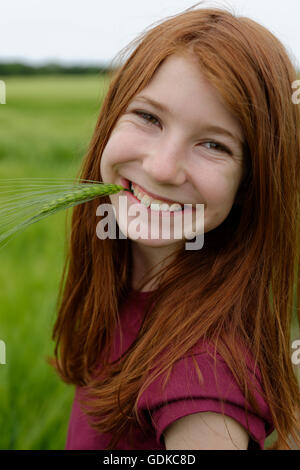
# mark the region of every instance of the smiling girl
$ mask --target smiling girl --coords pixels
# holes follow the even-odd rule
[[[289,449],[291,436],[298,443],[299,388],[291,360],[290,338],[292,317],[299,288],[297,273],[299,262],[299,193],[300,166],[299,110],[292,100],[292,84],[297,76],[283,45],[266,29],[252,20],[221,9],[196,9],[167,19],[141,36],[129,57],[114,73],[80,174],[81,178],[120,184],[131,190],[105,198],[114,206],[120,237],[101,240],[96,236],[96,201],[74,207],[69,251],[61,284],[59,311],[53,334],[56,343],[54,365],[62,380],[77,386],[69,426],[66,449],[264,449],[265,438],[275,429],[278,437],[272,448]],[[140,237],[134,238],[126,223],[136,218],[129,211],[134,204],[146,207],[149,220],[156,215],[160,223],[168,213],[172,229],[183,204],[204,204],[204,246],[199,250],[185,250],[185,239],[165,238],[160,227],[158,238],[151,237],[146,220],[140,224]],[[128,212],[119,216],[120,196],[127,198]]]

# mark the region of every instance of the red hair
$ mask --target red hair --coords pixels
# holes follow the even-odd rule
[[[159,374],[170,372],[174,363],[186,354],[203,338],[213,345],[229,366],[249,403],[257,409],[246,364],[241,359],[241,343],[250,351],[261,374],[265,400],[269,405],[277,435],[273,449],[290,449],[290,435],[298,444],[300,394],[294,367],[291,361],[291,326],[293,314],[298,313],[299,283],[297,275],[299,266],[299,192],[300,164],[299,109],[292,101],[292,84],[296,79],[296,73],[284,47],[272,33],[251,19],[220,9],[201,9],[187,11],[169,18],[144,33],[132,45],[136,47],[123,64],[113,71],[109,89],[102,106],[92,139],[79,176],[84,178],[102,181],[100,170],[101,156],[116,123],[135,95],[147,85],[160,65],[172,54],[183,54],[198,61],[199,68],[222,98],[228,109],[238,120],[244,131],[245,176],[238,191],[239,204],[234,204],[229,215],[221,225],[206,234],[203,249],[194,251],[178,250],[167,266],[160,270],[159,285],[149,300],[147,312],[136,340],[117,362],[109,363],[109,356],[118,320],[118,310],[131,288],[131,239],[98,239],[96,235],[96,209],[99,202],[91,201],[73,208],[69,248],[62,277],[58,301],[58,314],[52,337],[56,340],[55,357],[50,360],[64,382],[83,386],[87,393],[92,425],[101,432],[112,432],[114,437],[107,448],[112,450],[130,424],[139,420],[137,403],[141,394]],[[94,372],[101,367],[101,377]],[[111,203],[107,196],[103,201]]]

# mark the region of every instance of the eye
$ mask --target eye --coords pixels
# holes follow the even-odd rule
[[[224,152],[229,154],[232,155],[232,152],[225,146],[214,141],[207,141],[209,142],[204,142],[204,144],[212,144],[217,147],[213,148],[218,151]]]
[[[158,119],[154,116],[151,114],[147,112],[135,110],[133,113],[139,116],[145,121],[149,124],[154,124],[156,123],[160,124]]]
[[[160,120],[150,113],[140,110],[134,110],[133,113],[137,115],[148,124],[152,124],[154,125],[159,124],[160,126]],[[209,142],[204,142],[204,144],[212,144],[216,146],[215,150],[232,155],[232,153],[230,149],[223,145],[217,142],[213,141],[207,141]]]

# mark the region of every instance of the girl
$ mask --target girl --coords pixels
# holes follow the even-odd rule
[[[299,445],[298,433],[299,388],[291,360],[290,340],[292,317],[299,288],[297,273],[299,258],[299,189],[300,169],[299,112],[292,100],[295,71],[282,44],[266,29],[252,20],[220,9],[190,9],[158,24],[140,37],[131,55],[115,72],[101,110],[92,140],[80,174],[81,178],[121,184],[132,190],[105,198],[114,207],[119,231],[117,238],[99,239],[96,235],[96,201],[74,207],[69,251],[61,284],[59,310],[53,333],[56,345],[52,362],[63,381],[77,385],[69,426],[66,449],[264,449],[265,438],[274,430],[278,431],[274,449],[291,449],[291,438]],[[185,239],[165,238],[161,229],[158,238],[151,237],[145,219],[140,224],[140,237],[134,237],[124,223],[136,220],[129,209],[135,203],[146,206],[149,219],[158,214],[160,223],[166,212],[170,217],[172,231],[177,213],[172,212],[169,204],[203,204],[205,241],[201,250],[185,250]],[[126,196],[128,212],[119,214],[120,197]],[[154,202],[168,204],[155,211],[148,206]]]

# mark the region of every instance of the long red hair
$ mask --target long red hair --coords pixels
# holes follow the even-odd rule
[[[225,9],[190,9],[167,19],[145,32],[122,53],[122,58],[134,46],[128,58],[113,70],[109,88],[103,103],[90,145],[79,173],[79,177],[101,181],[100,160],[114,126],[135,95],[143,89],[166,58],[172,54],[186,54],[197,59],[201,70],[242,126],[245,138],[244,153],[247,170],[238,192],[237,201],[227,218],[220,226],[206,234],[203,249],[194,251],[180,249],[160,272],[158,287],[149,298],[146,314],[136,340],[117,362],[109,363],[109,356],[119,319],[118,310],[132,287],[131,239],[98,239],[96,233],[98,200],[74,207],[67,255],[58,298],[58,314],[52,337],[56,341],[55,358],[48,359],[64,381],[84,387],[87,393],[86,411],[92,419],[92,425],[101,432],[112,432],[113,437],[107,448],[112,450],[130,424],[139,422],[137,403],[142,393],[158,375],[170,373],[173,364],[186,354],[203,338],[213,345],[229,366],[250,405],[257,409],[248,370],[241,358],[241,343],[250,350],[256,365],[260,370],[265,399],[269,405],[278,439],[271,449],[289,449],[291,436],[298,444],[300,394],[295,369],[291,361],[291,327],[293,315],[299,316],[299,280],[299,194],[300,164],[299,109],[292,101],[292,84],[296,78],[296,72],[281,42],[268,30],[251,19],[237,16]],[[107,196],[100,201],[111,203]],[[99,368],[101,375],[95,373]]]

